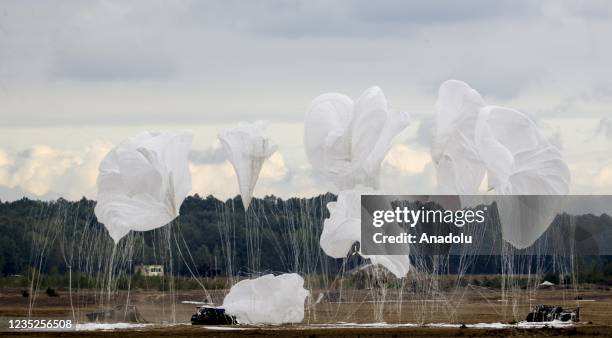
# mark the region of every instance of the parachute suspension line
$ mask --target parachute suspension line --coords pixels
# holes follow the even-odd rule
[[[114,261],[118,244],[117,243],[113,243],[113,247],[109,261],[108,268],[107,290],[107,304],[110,305],[111,295],[111,288],[113,276],[113,269]]]
[[[244,217],[247,241],[247,266],[249,270],[249,274],[259,275],[261,272],[261,264],[260,260],[261,256],[261,247],[260,243],[261,241],[260,222],[258,222],[258,212],[261,204],[256,200],[252,200],[249,208],[245,210]]]
[[[177,248],[177,251],[183,262],[192,276],[200,286],[204,292],[206,296],[207,302],[212,302],[212,298],[210,294],[205,286],[200,280],[200,276],[193,258],[182,233],[180,230],[180,224],[181,223],[177,222],[177,226],[178,230],[173,236],[175,244]],[[180,245],[177,239],[177,233],[180,235],[182,242],[185,246],[187,252],[191,260],[191,262],[196,270],[197,276],[194,273],[189,264],[185,258],[180,247]]]
[[[167,253],[167,260],[169,263],[169,272],[168,285],[170,296],[171,306],[172,322],[176,323],[176,288],[174,280],[175,279],[174,266],[174,260],[172,246],[172,241],[171,241],[173,226],[175,224],[175,220],[167,226],[163,228],[163,235]]]

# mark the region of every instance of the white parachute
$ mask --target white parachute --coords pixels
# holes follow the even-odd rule
[[[431,152],[436,171],[438,183],[438,189],[441,194],[472,194],[476,193],[485,173],[485,166],[479,156],[474,141],[475,125],[480,109],[486,105],[479,93],[462,81],[450,80],[443,83],[440,87],[436,104],[435,131]]]
[[[481,110],[476,129],[475,140],[481,157],[486,165],[489,188],[494,189],[497,194],[514,196],[497,199],[503,238],[515,247],[521,249],[531,246],[546,230],[552,222],[563,201],[561,196],[569,193],[570,172],[562,158],[561,152],[546,139],[532,119],[520,112],[509,108],[488,106]],[[548,195],[560,195],[556,199]]]
[[[304,282],[302,277],[294,273],[289,273],[276,276],[269,274],[253,279],[242,280],[234,285],[224,299],[222,306],[228,314],[233,315],[240,324],[270,324],[299,323],[304,319],[304,303],[310,292],[303,288]]]
[[[518,111],[508,108],[493,106],[487,106],[481,109],[476,126],[475,141],[481,157],[487,168],[487,173],[490,189],[494,189],[498,194],[511,195],[566,195],[569,191],[570,174],[567,166],[563,160],[561,153],[542,133],[534,121],[526,115]]]
[[[191,189],[191,177],[188,165],[188,157],[192,141],[192,134],[187,132],[167,132],[161,133],[143,132],[122,142],[108,153],[99,166],[97,203],[95,213],[99,221],[104,224],[110,235],[116,243],[131,230],[138,231],[146,231],[161,227],[169,223],[178,216],[180,207],[184,199]]]
[[[406,276],[410,270],[411,264],[408,255],[363,255],[362,253],[362,257],[370,259],[371,263],[375,265],[379,265],[383,266],[390,272],[398,278],[402,278]]]
[[[366,194],[376,194],[381,192],[376,191],[362,187],[358,187],[355,189],[340,191],[336,202],[330,202],[326,205],[330,213],[330,217],[324,221],[324,225],[320,239],[320,245],[324,252],[331,257],[336,258],[345,258],[349,253],[354,243],[361,241],[361,195]],[[409,272],[410,266],[410,262],[407,255],[365,255],[359,252],[362,257],[368,259],[374,264],[379,264],[383,266],[397,277],[402,278]]]
[[[360,227],[361,211],[361,195],[360,191],[350,190],[346,190],[339,193],[336,202],[331,202],[327,203],[327,207],[330,214],[329,218],[325,219],[320,239],[320,246],[327,255],[334,258],[345,258],[349,252],[354,243],[360,241],[361,233]]]
[[[380,166],[390,148],[393,138],[408,125],[409,117],[407,113],[395,112],[390,109],[382,90],[378,87],[370,87],[355,102],[346,96],[338,93],[330,93],[321,95],[314,99],[306,116],[305,123],[304,142],[307,156],[314,170],[326,177],[341,190],[350,189],[358,184],[374,188],[378,188]]]
[[[509,108],[488,106],[477,92],[464,82],[449,79],[441,85],[436,106],[436,133],[432,148],[432,155],[436,168],[440,192],[463,195],[476,194],[486,172],[490,189],[499,195],[564,195],[568,193],[570,177],[568,168],[562,158],[561,153],[542,133],[539,126],[527,115]],[[503,238],[517,248],[521,249],[532,245],[549,226],[561,203],[561,199],[541,198],[534,196],[516,196],[511,198],[498,199]],[[477,202],[472,198],[462,196],[464,207]],[[534,208],[520,208],[524,212],[519,212],[519,204],[524,206],[526,198]]]
[[[327,206],[331,216],[324,221],[324,226],[320,239],[320,247],[330,256],[336,258],[345,258],[354,243],[360,241],[361,193],[373,193],[368,188],[378,189],[381,164],[390,148],[393,140],[409,123],[409,114],[392,111],[381,89],[375,86],[367,89],[355,102],[346,96],[338,93],[323,94],[314,99],[306,115],[304,140],[307,156],[314,170],[330,180],[340,189],[337,202],[329,202]],[[408,256],[393,256],[381,255],[371,256],[361,255],[371,260],[373,264],[380,264],[400,278],[406,275],[410,266]]]
[[[219,132],[218,137],[230,162],[234,168],[237,176],[239,188],[245,210],[249,207],[258,178],[262,167],[266,159],[270,157],[277,149],[275,144],[266,136],[265,131],[267,123],[263,121],[258,121],[254,123],[241,123],[236,127],[229,129],[224,129]]]

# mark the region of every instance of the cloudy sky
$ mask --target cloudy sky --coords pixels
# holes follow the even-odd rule
[[[537,116],[560,140],[573,177],[572,193],[612,193],[612,4],[608,1],[365,1],[61,1],[0,1],[0,200],[24,196],[77,199],[84,195],[95,199],[95,181],[99,162],[113,145],[143,130],[192,130],[195,135],[191,164],[194,193],[227,197],[238,193],[232,168],[218,150],[217,130],[243,121],[270,120],[269,132],[280,148],[265,166],[255,195],[307,196],[328,190],[328,184],[311,173],[302,144],[304,114],[314,96],[334,90],[355,97],[372,84],[380,86],[395,109],[411,112],[415,121],[401,134],[383,165],[383,186],[401,186],[406,193],[427,193],[435,191],[434,173],[421,123],[431,116],[439,85],[450,77],[465,81],[482,93],[488,103],[513,107]]]

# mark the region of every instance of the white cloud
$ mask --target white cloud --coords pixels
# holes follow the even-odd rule
[[[69,199],[77,199],[83,196],[95,198],[95,186],[99,163],[112,146],[104,142],[95,142],[78,151],[59,149],[44,145],[36,145],[27,150],[11,156],[4,150],[0,151],[0,185],[18,191],[22,191],[29,195],[41,196],[58,194]]]
[[[398,170],[396,167],[388,166],[383,166],[381,172],[381,183],[380,187],[382,191],[393,194],[435,194],[437,190],[436,189],[435,170],[431,162],[424,166],[422,173],[410,173]]]
[[[382,166],[388,166],[402,173],[409,174],[420,174],[424,171],[427,164],[431,163],[431,156],[429,152],[425,151],[417,151],[412,149],[405,145],[397,145],[392,147],[385,159]]]
[[[570,172],[572,173],[572,183],[570,193],[575,194],[586,194],[590,195],[595,194],[608,194],[612,193],[612,163],[608,161],[603,162],[586,160],[569,163]]]
[[[192,190],[191,194],[196,194],[206,196],[211,194],[218,198],[223,199],[232,197],[238,194],[238,184],[234,170],[231,164],[227,161],[216,164],[190,164],[190,169],[192,177]]]
[[[77,154],[72,152],[55,149],[45,145],[38,145],[26,151],[19,153],[11,170],[12,174],[9,186],[19,186],[28,191],[38,195],[43,195],[49,192],[55,179],[64,174],[71,168],[81,164],[81,160]]]
[[[2,149],[0,149],[0,168],[1,168],[10,164],[11,163],[9,159],[8,155],[6,151]]]
[[[469,82],[490,102],[532,112],[546,119],[567,118],[563,143],[578,191],[588,191],[594,184],[603,184],[610,144],[591,140],[594,123],[577,131],[575,120],[587,118],[598,121],[612,110],[612,44],[612,5],[606,1],[569,2],[549,1],[503,1],[467,0],[458,7],[454,1],[311,1],[104,1],[52,2],[6,1],[0,11],[0,132],[0,184],[30,193],[58,192],[69,197],[92,194],[95,165],[105,147],[92,146],[96,138],[117,141],[149,126],[198,129],[191,158],[195,192],[233,195],[238,194],[233,170],[224,162],[219,147],[207,148],[214,138],[216,125],[232,125],[241,120],[267,119],[279,127],[275,135],[286,152],[271,159],[264,168],[256,193],[289,196],[314,194],[332,189],[312,175],[301,146],[301,122],[311,100],[323,92],[336,91],[354,95],[374,84],[381,86],[396,109],[431,114],[440,82],[453,77]],[[403,180],[403,186],[433,193],[432,168],[425,159],[432,121],[425,120],[404,144],[408,148],[394,148],[383,167],[383,181]],[[602,122],[599,134],[610,135],[610,129]],[[21,158],[16,150],[32,149]],[[91,144],[93,149],[84,149],[83,144]]]
[[[595,177],[594,181],[595,185],[606,187],[611,187],[612,185],[612,164],[604,168],[603,167]]]
[[[0,186],[6,184],[7,181],[8,183],[9,178],[9,174],[8,170],[11,163],[11,162],[7,153],[7,152],[0,148]]]
[[[208,195],[210,194],[223,199],[235,196],[239,194],[237,179],[234,169],[228,160],[218,163],[191,163],[190,168],[192,176],[192,194]],[[285,164],[284,158],[281,153],[275,152],[263,165],[255,190],[255,196],[262,196],[268,194],[290,197],[301,195],[300,186],[296,185],[298,177],[294,176],[289,177],[290,170]]]
[[[597,134],[601,134],[605,137],[610,140],[612,140],[612,121],[609,117],[605,117],[600,120],[597,125],[595,132]]]
[[[233,122],[244,119],[265,118],[274,121],[300,121],[310,99],[325,91],[356,93],[362,88],[377,84],[384,88],[398,108],[431,109],[439,83],[449,78],[464,79],[485,95],[504,99],[500,104],[548,114],[584,115],[597,116],[612,109],[610,90],[600,90],[602,97],[583,94],[611,87],[612,72],[607,61],[612,58],[612,47],[608,42],[612,29],[611,4],[589,2],[579,5],[549,1],[542,2],[469,0],[458,6],[452,1],[415,2],[411,1],[337,1],[253,2],[231,1],[88,1],[65,4],[52,2],[32,3],[17,1],[4,3],[0,32],[0,117],[4,124],[13,126],[86,125],[135,125],[152,122],[190,124],[194,123]],[[593,13],[603,14],[592,21]]]
[[[227,156],[219,141],[217,139],[212,146],[208,148],[204,149],[192,149],[189,155],[189,159],[192,163],[197,164],[217,164],[223,162],[227,159]]]
[[[281,153],[277,151],[268,159],[264,163],[260,175],[260,179],[268,179],[276,181],[282,181],[288,173],[288,169],[285,164],[284,158]]]

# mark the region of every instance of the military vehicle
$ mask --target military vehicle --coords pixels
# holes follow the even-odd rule
[[[560,306],[550,305],[538,305],[533,308],[533,310],[527,315],[526,320],[528,322],[548,322],[553,321],[574,322],[578,322],[580,319],[580,309],[579,307],[572,309],[564,309]]]
[[[191,320],[192,325],[233,325],[237,324],[236,317],[226,314],[224,309],[216,307],[208,306],[197,306],[196,313],[192,315]]]

